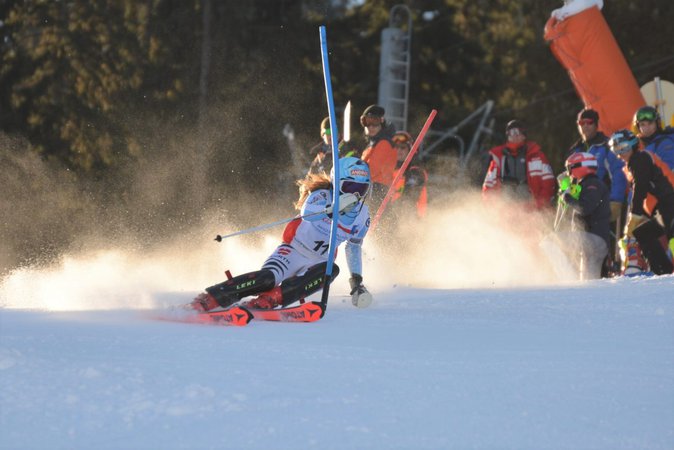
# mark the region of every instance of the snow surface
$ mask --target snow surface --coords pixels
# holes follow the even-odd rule
[[[315,324],[254,322],[243,328],[183,324],[151,320],[152,309],[113,309],[93,311],[66,311],[4,308],[0,310],[0,447],[4,449],[172,449],[223,448],[416,449],[423,448],[602,449],[674,449],[674,277],[646,279],[601,280],[588,283],[547,287],[479,289],[425,289],[395,286],[375,293],[375,305],[359,311],[336,292],[331,298],[326,316]],[[184,301],[186,293],[156,292],[156,300],[174,305]]]
[[[101,248],[63,256],[59,262],[16,270],[0,279],[0,449],[426,449],[674,449],[674,276],[572,282],[542,257],[539,234],[525,228],[534,222],[460,207],[430,220],[428,229],[417,229],[413,241],[395,243],[393,264],[367,242],[364,280],[375,298],[371,308],[355,309],[347,296],[347,277],[341,274],[333,285],[326,317],[314,324],[255,322],[241,328],[177,323],[153,320],[162,309],[187,302],[201,289],[223,279],[222,269],[229,266],[235,274],[256,269],[278,242],[277,233],[255,239],[255,249],[238,238],[215,245],[210,232],[201,231],[156,251]]]

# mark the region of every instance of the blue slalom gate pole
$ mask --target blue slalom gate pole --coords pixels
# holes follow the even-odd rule
[[[336,247],[339,212],[339,199],[340,173],[339,169],[338,128],[334,104],[330,73],[326,32],[325,26],[320,26],[319,29],[323,71],[325,86],[331,133],[333,166],[333,197],[332,201],[333,209],[333,218],[330,231],[330,236],[327,262],[322,294],[321,302],[327,309],[327,304],[331,279],[336,251]]]

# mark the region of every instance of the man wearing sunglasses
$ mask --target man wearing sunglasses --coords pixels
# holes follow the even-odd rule
[[[362,159],[370,166],[372,186],[372,203],[376,209],[382,202],[393,180],[396,166],[397,154],[392,145],[392,137],[395,131],[394,126],[386,121],[384,108],[378,105],[370,105],[364,111],[360,118],[368,146],[362,151]]]
[[[661,123],[659,114],[655,108],[651,106],[644,106],[636,111],[633,122],[635,129],[638,130],[638,136],[646,150],[650,151],[656,155],[669,166],[669,168],[674,170],[674,130],[670,127],[663,129]]]
[[[618,157],[608,149],[608,137],[599,130],[599,114],[593,109],[585,108],[577,114],[577,127],[580,138],[570,149],[567,156],[583,152],[591,153],[597,160],[597,177],[605,183],[610,190],[611,221],[615,224],[622,213],[622,209],[626,199],[627,181],[623,170],[625,165]]]
[[[527,131],[524,123],[518,120],[511,120],[507,125],[505,131],[507,142],[502,145],[492,148],[489,152],[491,159],[482,188],[483,196],[487,200],[493,193],[498,192],[513,200],[523,204],[527,210],[541,210],[551,207],[553,197],[555,193],[555,178],[548,160],[537,143],[527,140]]]

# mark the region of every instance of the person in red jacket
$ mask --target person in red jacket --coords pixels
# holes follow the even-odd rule
[[[364,111],[360,118],[367,141],[367,146],[362,153],[361,159],[369,165],[371,173],[372,189],[372,199],[374,210],[380,205],[393,181],[397,160],[397,153],[392,144],[392,139],[395,129],[393,125],[385,121],[385,109],[378,105],[370,105]]]
[[[491,194],[497,193],[524,204],[527,210],[541,210],[551,207],[552,201],[556,188],[556,181],[551,167],[548,160],[537,143],[527,140],[527,133],[525,125],[520,120],[511,120],[506,127],[507,143],[493,148],[489,151],[491,160],[484,181],[482,189],[484,199],[489,198]]]

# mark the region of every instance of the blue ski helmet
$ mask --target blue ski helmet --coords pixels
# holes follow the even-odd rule
[[[347,157],[339,159],[340,183],[340,193],[351,193],[356,194],[363,198],[367,195],[370,189],[370,172],[368,164],[360,159],[355,157]],[[334,183],[334,168],[331,172],[331,179]]]

